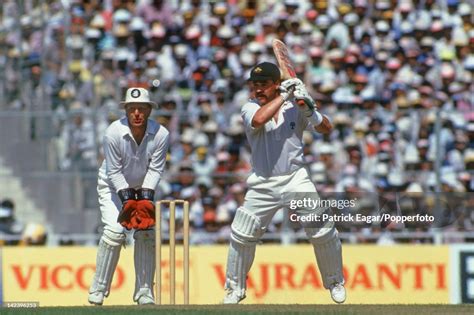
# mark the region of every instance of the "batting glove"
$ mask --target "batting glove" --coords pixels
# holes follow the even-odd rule
[[[303,101],[306,106],[306,109],[304,106],[300,106],[300,110],[301,109],[305,111],[312,111],[317,110],[316,104],[304,86],[300,86],[302,87],[297,87],[294,92],[294,96],[297,101]],[[301,102],[299,102],[299,105],[301,105]]]
[[[283,99],[284,102],[290,99],[293,95],[293,93],[294,89],[290,88],[291,89],[288,89],[282,86],[279,87],[280,95]]]
[[[323,118],[321,114],[317,110],[316,104],[305,88],[304,86],[300,87],[297,87],[294,92],[294,96],[300,110],[302,110],[305,116],[314,126],[318,126],[322,122]],[[304,105],[300,106],[302,102]]]
[[[281,82],[280,87],[282,87],[287,90],[295,89],[300,86],[304,86],[303,82],[300,79],[296,78],[290,78],[292,79],[288,79]]]

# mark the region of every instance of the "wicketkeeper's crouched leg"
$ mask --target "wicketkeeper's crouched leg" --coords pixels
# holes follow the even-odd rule
[[[255,253],[256,245],[266,228],[262,227],[260,219],[242,206],[237,211],[231,227],[231,238],[227,262],[226,281],[225,288],[228,292],[223,302],[225,304],[236,304],[245,298],[246,286],[246,278],[254,259]]]
[[[124,233],[118,233],[105,229],[99,243],[96,261],[96,271],[89,292],[89,297],[88,299],[91,304],[102,305],[104,298],[108,296],[110,292],[110,288],[114,273],[119,259],[121,247],[126,237]]]
[[[343,269],[341,243],[338,236],[338,233],[332,223],[329,227],[325,227],[320,229],[314,228],[305,228],[305,231],[313,246],[317,261],[318,266],[323,280],[323,286],[331,291],[331,296],[335,302],[340,303],[345,302],[345,295]]]
[[[148,230],[136,230],[134,234],[135,243],[134,248],[134,257],[135,273],[136,277],[135,282],[135,290],[133,300],[139,304],[155,304],[153,289],[153,284],[155,269],[155,243],[154,237],[155,231],[151,229]]]

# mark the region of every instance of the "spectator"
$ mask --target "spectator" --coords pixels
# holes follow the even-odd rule
[[[35,223],[28,223],[25,228],[22,234],[21,239],[21,245],[32,246],[42,246],[47,244],[47,233],[46,229],[43,225]]]
[[[472,3],[446,0],[421,2],[361,1],[332,3],[327,1],[288,1],[272,4],[258,2],[254,7],[241,6],[233,2],[186,1],[181,5],[167,1],[67,1],[52,0],[44,7],[36,0],[21,8],[15,1],[5,1],[0,22],[0,65],[4,78],[0,84],[1,110],[34,111],[50,112],[59,123],[58,169],[90,170],[96,168],[103,130],[114,117],[121,96],[129,84],[145,87],[162,107],[156,118],[171,131],[169,167],[173,173],[182,169],[184,174],[169,179],[168,191],[162,194],[179,197],[181,188],[211,182],[208,188],[219,187],[227,197],[232,186],[245,178],[249,171],[249,150],[241,129],[238,106],[251,96],[245,83],[251,66],[263,58],[272,58],[271,38],[282,38],[292,50],[297,70],[322,111],[332,118],[336,130],[330,135],[308,139],[305,155],[315,172],[314,177],[321,191],[344,187],[344,178],[364,179],[381,191],[390,188],[388,177],[394,170],[404,176],[410,173],[410,182],[425,183],[436,168],[435,158],[440,155],[442,165],[452,167],[464,187],[471,187],[465,173],[472,169],[472,132],[474,124],[471,84],[474,73]],[[436,122],[441,118],[440,142],[437,148]]]
[[[62,169],[66,170],[70,169],[86,171],[89,170],[93,170],[97,168],[96,145],[94,131],[91,120],[86,115],[81,103],[75,102],[71,107],[71,122],[66,123],[61,136],[63,143],[67,145],[65,156],[62,162]]]
[[[22,234],[24,230],[24,225],[15,218],[15,204],[12,200],[7,198],[0,202],[0,235],[8,237],[4,240],[4,239],[0,240],[2,244],[9,245],[18,245]]]

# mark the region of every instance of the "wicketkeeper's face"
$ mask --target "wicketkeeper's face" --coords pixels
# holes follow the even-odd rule
[[[126,112],[130,127],[136,127],[134,128],[141,127],[146,127],[147,120],[150,115],[151,111],[151,105],[142,103],[131,103],[126,105]]]
[[[252,98],[256,98],[259,102],[260,105],[264,105],[269,102],[275,98],[279,95],[278,89],[280,82],[271,80],[266,80],[264,81],[253,81],[249,82],[250,89]]]

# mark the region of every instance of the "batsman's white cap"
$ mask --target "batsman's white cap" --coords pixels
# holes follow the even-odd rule
[[[158,108],[158,106],[156,102],[150,101],[149,93],[146,89],[137,87],[133,87],[128,89],[127,89],[125,101],[120,102],[120,105],[123,107],[130,103],[144,103],[149,104],[154,108]]]

